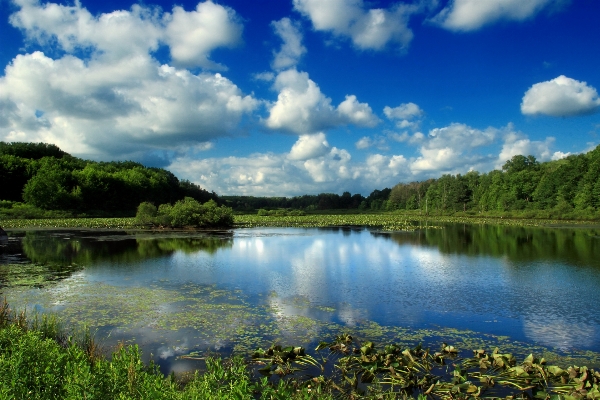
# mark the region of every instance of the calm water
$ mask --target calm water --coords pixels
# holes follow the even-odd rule
[[[474,336],[492,338],[505,335],[508,340],[570,352],[581,350],[600,351],[600,238],[598,229],[544,229],[485,226],[448,225],[443,228],[407,233],[387,234],[361,229],[318,229],[262,228],[198,234],[164,234],[75,231],[47,231],[9,232],[11,238],[0,254],[0,290],[14,307],[56,312],[69,323],[87,323],[109,346],[120,340],[140,343],[144,352],[158,361],[165,372],[189,369],[192,363],[177,356],[212,351],[245,351],[276,341],[306,345],[345,330],[376,339],[434,341],[455,330],[476,332]]]

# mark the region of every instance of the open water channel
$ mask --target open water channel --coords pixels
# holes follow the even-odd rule
[[[9,241],[0,250],[0,292],[14,309],[56,313],[67,326],[87,325],[107,349],[119,342],[139,344],[146,359],[153,358],[165,373],[185,371],[196,366],[191,358],[212,352],[227,356],[232,352],[248,353],[276,342],[285,345],[302,345],[310,349],[322,340],[329,341],[339,332],[349,332],[359,338],[414,346],[420,342],[437,349],[443,341],[466,348],[498,346],[507,351],[566,355],[572,357],[596,357],[600,349],[600,230],[592,228],[531,228],[483,225],[448,224],[441,229],[424,229],[413,232],[385,233],[362,228],[301,229],[297,228],[258,228],[216,232],[142,232],[59,230],[9,231]]]

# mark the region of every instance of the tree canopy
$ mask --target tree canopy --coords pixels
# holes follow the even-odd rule
[[[203,203],[211,200],[220,201],[218,196],[186,180],[181,181],[166,169],[146,167],[139,163],[130,161],[98,162],[80,159],[69,155],[54,145],[39,143],[10,143],[0,142],[0,177],[2,184],[0,199],[11,202],[24,202],[28,205],[44,210],[67,210],[76,214],[87,213],[109,215],[134,215],[139,204],[145,201],[157,204],[174,203],[187,197]]]

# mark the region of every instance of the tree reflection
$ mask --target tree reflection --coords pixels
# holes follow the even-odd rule
[[[136,263],[154,258],[165,257],[179,251],[189,254],[201,252],[212,254],[223,248],[231,248],[233,244],[233,233],[205,234],[189,234],[171,235],[167,234],[158,236],[129,234],[122,232],[98,233],[66,231],[59,232],[45,231],[28,231],[22,238],[20,245],[10,251],[22,253],[35,268],[22,264],[3,265],[0,271],[0,284],[12,286],[16,284],[25,285],[29,282],[38,286],[48,281],[66,278],[81,268],[104,262],[121,264]]]
[[[512,261],[527,261],[549,259],[561,259],[576,264],[596,265],[600,267],[598,256],[600,252],[600,230],[592,228],[545,228],[457,224],[447,224],[441,229],[429,229],[412,232],[403,232],[387,234],[390,239],[401,245],[435,246],[441,253],[480,256],[506,257]]]

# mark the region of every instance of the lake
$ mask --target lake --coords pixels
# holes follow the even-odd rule
[[[107,349],[119,342],[140,344],[146,360],[153,358],[165,373],[186,371],[198,364],[191,358],[208,353],[228,355],[232,352],[247,353],[275,342],[314,348],[320,340],[331,340],[336,333],[349,332],[359,338],[413,346],[420,343],[437,348],[443,341],[467,348],[496,346],[521,354],[531,351],[545,354],[566,355],[576,359],[600,352],[600,230],[595,228],[532,228],[486,225],[445,224],[441,229],[423,229],[413,232],[386,233],[364,228],[259,228],[212,232],[140,232],[65,230],[9,231],[9,240],[0,253],[0,290],[13,308],[57,313],[67,326],[87,325]]]

